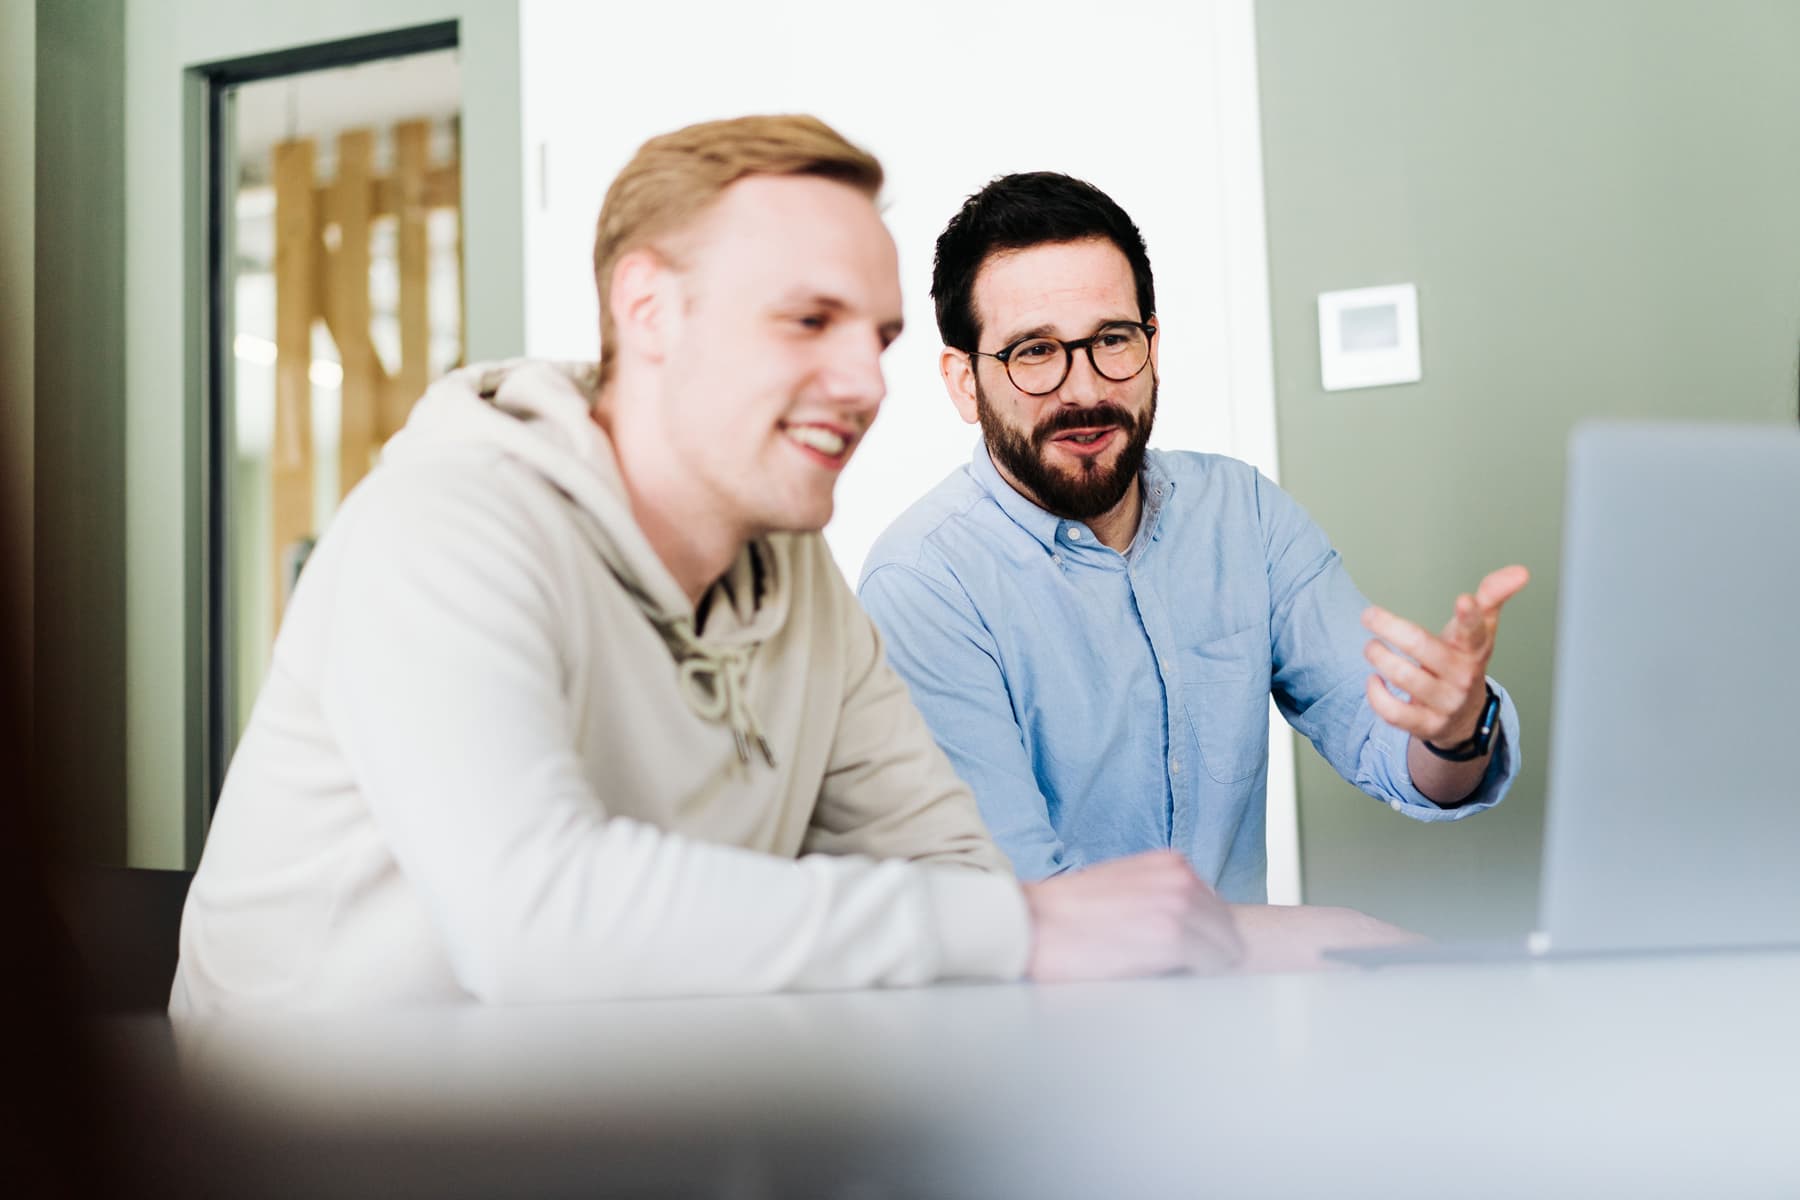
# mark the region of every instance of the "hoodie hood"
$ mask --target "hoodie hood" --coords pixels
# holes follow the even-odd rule
[[[728,722],[737,738],[739,757],[747,762],[752,745],[772,764],[774,760],[745,699],[745,679],[757,646],[781,627],[787,616],[788,539],[782,535],[752,540],[702,600],[708,636],[699,637],[694,607],[648,542],[634,518],[611,441],[592,416],[598,378],[596,365],[519,359],[464,367],[435,382],[413,408],[404,427],[383,448],[383,462],[427,457],[476,444],[494,448],[538,474],[568,501],[586,538],[620,584],[663,637],[689,706],[705,718]]]

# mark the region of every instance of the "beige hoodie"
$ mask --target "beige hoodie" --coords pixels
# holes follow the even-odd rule
[[[539,362],[462,369],[430,389],[367,480],[347,500],[306,567],[275,644],[269,674],[231,768],[184,915],[173,1012],[254,1005],[320,1007],[468,998],[519,1001],[917,984],[948,977],[1014,978],[1022,972],[1030,938],[1021,892],[980,822],[972,797],[937,748],[818,534],[769,536],[750,545],[708,598],[705,628],[632,519],[610,446],[589,415],[591,376]]]

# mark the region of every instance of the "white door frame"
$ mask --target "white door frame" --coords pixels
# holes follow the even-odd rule
[[[1221,176],[1223,183],[1222,245],[1228,308],[1229,396],[1235,453],[1274,480],[1279,481],[1256,43],[1253,0],[1214,0],[1216,61],[1212,64],[1220,119]],[[1302,898],[1293,734],[1271,702],[1267,813],[1268,892],[1271,904],[1299,904]]]

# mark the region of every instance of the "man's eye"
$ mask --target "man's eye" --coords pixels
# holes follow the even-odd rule
[[[822,331],[828,326],[829,318],[823,314],[807,314],[797,318],[798,324],[809,331]]]
[[[1126,344],[1130,340],[1128,335],[1118,332],[1108,332],[1097,336],[1096,343],[1101,349],[1116,349]]]
[[[1043,361],[1052,357],[1057,353],[1057,344],[1047,341],[1037,341],[1023,344],[1014,350],[1013,357],[1025,362]]]

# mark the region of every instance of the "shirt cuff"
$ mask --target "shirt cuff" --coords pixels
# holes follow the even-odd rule
[[[941,956],[938,977],[943,978],[1016,980],[1024,975],[1031,946],[1030,918],[1021,886],[1009,876],[954,866],[923,867],[927,881],[929,901]]]
[[[1496,734],[1487,770],[1475,792],[1465,801],[1453,807],[1440,806],[1417,789],[1411,777],[1408,748],[1412,735],[1377,719],[1375,737],[1389,764],[1389,776],[1393,786],[1387,802],[1394,811],[1413,819],[1427,822],[1460,820],[1493,807],[1502,800],[1518,773],[1521,762],[1518,733],[1519,717],[1510,695],[1490,677],[1487,681],[1500,701],[1500,727]]]

